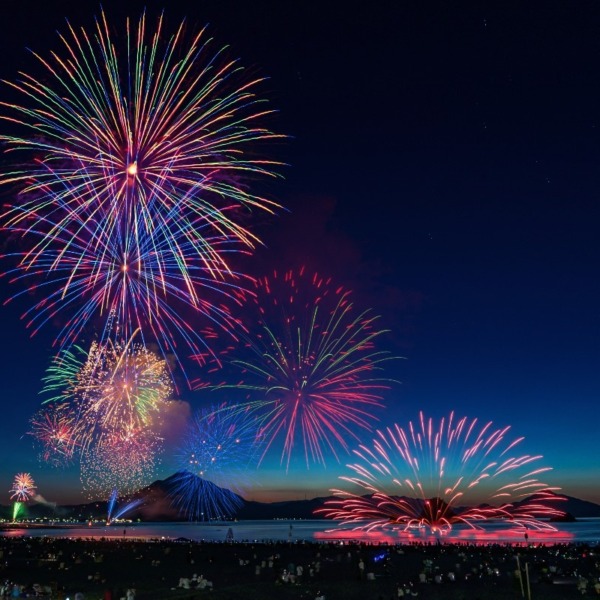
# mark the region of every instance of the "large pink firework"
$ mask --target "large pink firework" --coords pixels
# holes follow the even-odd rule
[[[349,292],[332,284],[331,280],[302,269],[297,272],[290,271],[257,280],[254,298],[254,317],[244,321],[250,332],[246,338],[249,357],[232,357],[231,362],[241,375],[242,380],[234,385],[227,383],[220,386],[247,390],[251,400],[244,408],[253,407],[262,424],[259,434],[265,442],[265,452],[280,445],[281,459],[288,468],[296,446],[301,447],[307,466],[312,461],[324,464],[328,451],[338,461],[338,450],[348,451],[348,440],[356,437],[356,429],[369,429],[376,416],[376,409],[382,406],[382,393],[389,388],[390,381],[382,376],[383,364],[393,357],[376,346],[385,331],[377,327],[377,318],[368,311],[358,311],[354,306]],[[249,304],[248,313],[253,311]]]
[[[496,429],[491,422],[480,425],[476,419],[456,418],[453,413],[437,423],[421,414],[417,425],[410,422],[407,429],[394,425],[378,431],[371,446],[361,445],[354,453],[357,462],[348,465],[353,474],[339,478],[347,484],[344,489],[332,490],[337,498],[328,502],[319,512],[330,518],[342,521],[342,525],[368,531],[388,527],[403,529],[425,527],[432,531],[448,532],[454,524],[465,524],[473,528],[483,521],[497,520],[505,524],[538,529],[553,529],[550,524],[542,519],[563,514],[553,505],[561,498],[555,494],[558,488],[551,487],[538,478],[551,468],[539,465],[542,456],[538,455],[518,455],[517,448],[525,438],[509,438],[510,427]]]

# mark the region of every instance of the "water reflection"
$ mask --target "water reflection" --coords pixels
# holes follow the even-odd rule
[[[417,529],[405,532],[390,529],[371,533],[337,529],[330,520],[285,520],[200,523],[136,523],[127,525],[127,538],[163,538],[172,539],[183,538],[199,541],[226,541],[229,535],[235,541],[348,541],[353,540],[374,543],[452,543],[457,542],[489,544],[494,543],[521,543],[550,544],[574,542],[600,543],[600,519],[583,519],[574,523],[559,523],[555,532],[518,529],[509,530],[498,524],[490,523],[482,530],[456,527],[449,533],[442,536],[430,535],[426,529]],[[29,528],[19,526],[1,531],[1,535],[13,537],[26,536],[109,538],[124,537],[123,525],[108,526],[100,523],[91,527],[79,524],[62,526]]]

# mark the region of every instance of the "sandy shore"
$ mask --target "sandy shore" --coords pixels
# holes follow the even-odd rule
[[[594,586],[600,579],[600,550],[582,545],[530,546],[493,545],[483,546],[448,544],[390,546],[344,543],[199,543],[180,540],[132,539],[117,535],[113,538],[65,538],[0,537],[0,579],[12,583],[5,589],[11,594],[14,582],[23,586],[23,597],[34,597],[34,589],[52,588],[52,598],[73,599],[76,592],[82,592],[87,600],[113,600],[126,597],[127,588],[136,588],[135,598],[144,600],[201,598],[210,594],[211,600],[314,599],[320,597],[330,600],[389,600],[401,597],[459,600],[523,598],[567,600],[582,597],[581,586],[587,581],[586,595],[600,597]],[[518,576],[521,567],[522,585]]]

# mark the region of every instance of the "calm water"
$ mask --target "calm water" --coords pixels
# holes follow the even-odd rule
[[[318,520],[276,520],[272,521],[247,521],[204,524],[188,523],[150,523],[128,524],[125,530],[123,525],[100,526],[73,526],[62,528],[13,529],[0,532],[2,536],[98,537],[184,538],[197,541],[226,541],[230,527],[235,541],[329,541],[358,540],[375,543],[400,543],[437,541],[438,537],[428,536],[424,530],[417,530],[401,533],[390,530],[370,534],[345,531],[333,528],[334,522]],[[476,532],[469,528],[456,526],[449,535],[440,536],[441,541],[456,542],[505,543],[523,543],[527,532],[527,541],[534,543],[576,543],[581,542],[600,544],[600,519],[583,519],[575,523],[557,524],[557,532],[541,532],[518,530],[509,531],[501,524],[486,524],[485,530]]]

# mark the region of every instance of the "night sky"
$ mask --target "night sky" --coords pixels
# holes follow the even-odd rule
[[[242,265],[253,275],[306,265],[351,290],[356,305],[380,316],[380,326],[390,331],[378,343],[399,359],[386,367],[386,377],[397,380],[384,395],[385,409],[378,413],[380,424],[415,421],[420,410],[437,419],[451,412],[512,428],[514,437],[525,436],[524,453],[541,454],[553,470],[544,480],[571,495],[600,503],[600,455],[598,448],[600,381],[600,247],[598,243],[600,172],[600,7],[597,2],[474,3],[475,8],[451,7],[442,2],[240,2],[229,1],[167,2],[166,17],[172,29],[184,18],[193,32],[208,23],[211,35],[253,73],[269,78],[261,90],[277,111],[270,128],[290,137],[269,149],[274,159],[284,162],[279,182],[260,182],[261,190],[285,207],[276,218],[260,217],[251,225],[266,245]],[[13,475],[23,470],[33,474],[41,494],[50,501],[82,500],[77,470],[57,471],[39,463],[27,432],[29,418],[40,406],[41,379],[50,361],[56,330],[51,323],[32,339],[19,317],[31,300],[25,296],[1,308],[4,341],[1,345],[0,502],[6,503]],[[27,48],[45,55],[58,47],[56,31],[65,31],[65,20],[89,28],[100,9],[95,3],[21,0],[3,5],[0,38],[0,79],[15,80],[20,69],[38,69]],[[260,499],[315,497],[336,486],[348,457],[308,469],[299,459],[287,473],[275,455],[256,472],[245,497]],[[163,7],[159,2],[110,2],[102,3],[108,18],[118,30],[127,15],[137,19],[144,6],[153,19]],[[179,398],[191,411],[214,402],[210,392],[180,390]],[[3,301],[22,289],[1,279],[0,294]],[[171,474],[175,468],[166,451],[156,479]]]

